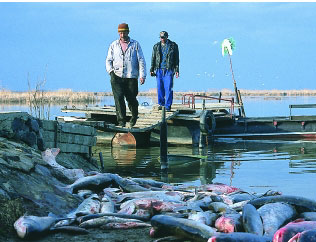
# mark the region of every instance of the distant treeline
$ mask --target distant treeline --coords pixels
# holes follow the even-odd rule
[[[104,96],[112,96],[112,92],[99,92],[73,91],[70,89],[61,89],[63,90],[51,91],[40,91],[41,101],[42,103],[59,104],[83,103],[87,104],[91,104],[100,102]],[[241,96],[253,96],[274,97],[297,96],[316,96],[316,90],[252,90],[248,90],[240,89]],[[4,104],[8,103],[13,104],[20,104],[22,105],[29,104],[32,97],[36,91],[19,92],[4,90],[0,90],[0,103]],[[174,92],[174,96],[177,98],[182,97],[183,94],[188,94],[190,93],[198,95],[213,96],[219,96],[221,92],[221,97],[228,97],[236,95],[233,90],[225,89],[220,90],[196,91],[187,91],[183,92],[177,91]],[[156,89],[151,89],[151,90],[140,92],[138,96],[150,96],[156,97]]]

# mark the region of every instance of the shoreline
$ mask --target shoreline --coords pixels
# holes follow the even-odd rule
[[[101,101],[103,97],[113,96],[112,92],[99,92],[77,91],[73,91],[69,89],[64,90],[50,91],[26,91],[22,92],[3,90],[0,91],[0,104],[28,104],[33,101],[35,96],[36,96],[38,103],[45,104],[54,104],[77,103],[87,103],[92,104],[97,103]],[[252,90],[240,89],[241,97],[284,97],[307,96],[316,96],[316,90],[305,90],[307,89],[299,90]],[[229,89],[224,89],[220,90],[194,91],[174,91],[174,97],[179,98],[186,94],[190,94],[206,96],[213,96],[217,97],[221,95],[223,97],[234,97],[235,95],[234,91]],[[147,97],[157,97],[156,89],[151,89],[151,90],[139,92],[138,96]]]

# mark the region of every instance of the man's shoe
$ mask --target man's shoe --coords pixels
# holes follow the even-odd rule
[[[135,126],[137,119],[138,118],[131,118],[130,123],[130,124],[131,129],[134,125]]]
[[[158,107],[158,110],[162,110],[162,106],[160,104]]]

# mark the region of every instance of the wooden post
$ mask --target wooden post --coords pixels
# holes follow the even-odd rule
[[[166,114],[165,107],[162,107],[162,117],[160,129],[160,153],[161,169],[167,169],[168,167],[167,147],[167,129]]]
[[[103,152],[99,152],[100,163],[101,167],[101,170],[103,173],[104,169],[104,163],[102,153]]]

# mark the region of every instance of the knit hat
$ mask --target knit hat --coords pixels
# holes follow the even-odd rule
[[[118,25],[118,32],[130,31],[129,30],[128,24],[124,23],[122,23]]]
[[[168,38],[168,32],[166,31],[161,31],[160,33],[160,37],[167,38]]]

